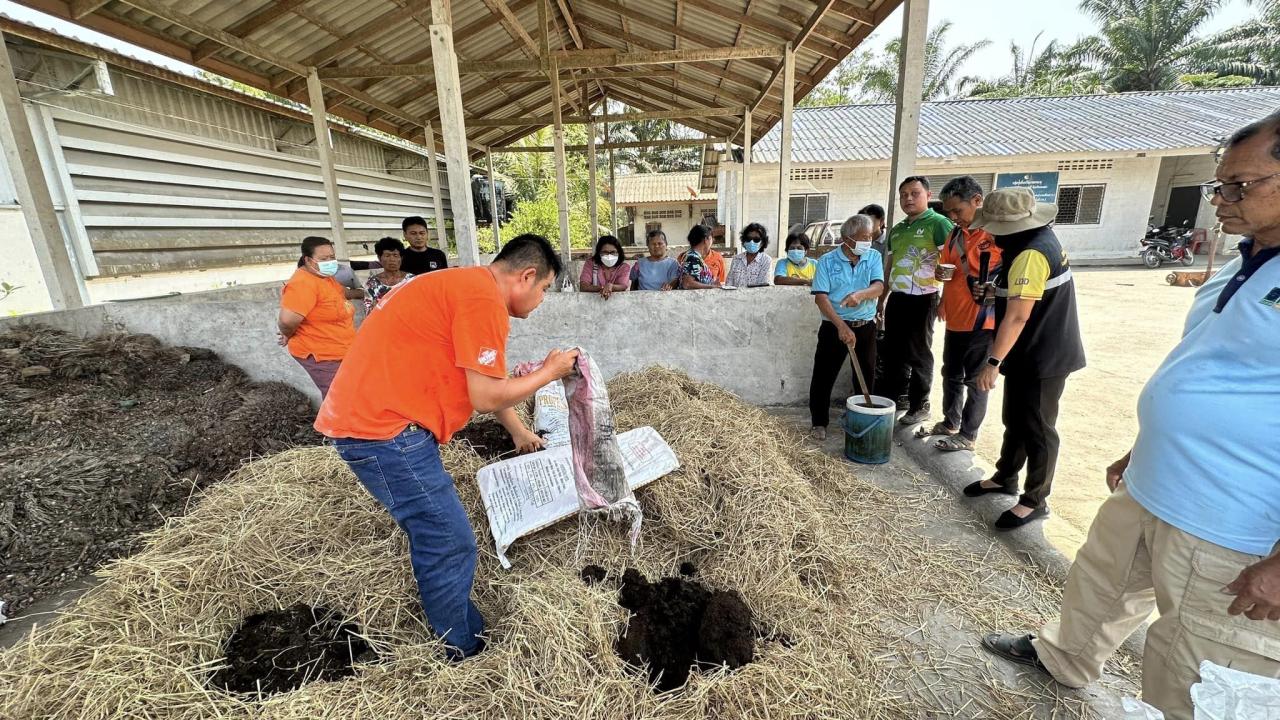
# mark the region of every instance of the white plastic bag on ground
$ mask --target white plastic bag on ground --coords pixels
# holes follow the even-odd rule
[[[517,539],[547,527],[574,514],[579,509],[571,447],[564,445],[537,453],[504,460],[482,468],[476,476],[500,563],[506,568],[512,567],[505,552]],[[626,481],[631,492],[678,469],[679,462],[673,450],[652,427],[643,427],[622,434],[616,438],[621,451]]]
[[[1201,681],[1191,687],[1191,694],[1195,707],[1195,720],[1280,720],[1280,679],[1267,678],[1220,666],[1205,660],[1200,666]]]
[[[1125,711],[1124,720],[1165,720],[1164,714],[1159,710],[1139,700],[1125,696],[1121,701],[1123,710]]]

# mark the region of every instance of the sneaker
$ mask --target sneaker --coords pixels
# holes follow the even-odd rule
[[[924,422],[929,418],[930,412],[930,408],[927,404],[917,409],[911,410],[902,418],[901,422],[905,425],[912,425]]]
[[[811,429],[810,438],[818,442],[824,442],[827,438],[827,427],[815,426]]]

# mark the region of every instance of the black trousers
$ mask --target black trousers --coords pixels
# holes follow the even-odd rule
[[[965,332],[948,330],[945,334],[942,369],[944,421],[949,428],[958,429],[961,436],[971,441],[976,440],[987,411],[988,393],[978,389],[977,380],[989,357],[994,335],[992,330],[982,330]]]
[[[837,327],[831,322],[824,320],[819,329],[810,390],[810,405],[812,425],[816,427],[828,427],[830,420],[831,396],[835,382],[844,363],[849,360],[849,349],[839,338]],[[857,327],[850,326],[856,337],[854,351],[870,392],[874,392],[874,372],[877,348],[876,338],[877,328],[875,321],[871,321]],[[854,393],[862,392],[855,387]]]
[[[1020,503],[1033,508],[1040,508],[1049,496],[1056,468],[1060,442],[1055,426],[1067,376],[1041,378],[1022,375],[1007,375],[1004,379],[1003,421],[1005,429],[1000,457],[996,464],[995,480],[1010,489],[1016,489],[1019,470],[1026,465],[1027,475]]]
[[[880,352],[884,354],[884,377],[880,395],[896,399],[906,390],[912,412],[928,404],[934,372],[934,359],[932,353],[933,328],[937,317],[938,294],[917,295],[895,292],[890,294],[885,309],[885,340]]]

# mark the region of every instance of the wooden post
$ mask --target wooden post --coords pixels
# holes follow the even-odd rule
[[[617,207],[616,196],[617,192],[614,155],[614,151],[610,144],[610,124],[606,121],[604,125],[604,133],[607,150],[607,155],[610,190],[610,222],[611,234],[616,237],[618,232],[617,217]],[[607,94],[603,97],[605,115],[608,116],[608,98]],[[633,226],[633,237],[635,229]]]
[[[561,255],[567,272],[572,267],[571,244],[569,229],[569,205],[567,189],[567,179],[564,136],[564,129],[561,121],[562,113],[562,98],[557,60],[553,56],[549,62],[549,74],[551,81],[551,91],[553,111],[553,144],[555,148],[556,195],[558,209]],[[572,281],[572,275],[570,271],[568,281]]]
[[[903,18],[902,46],[898,85],[893,152],[891,163],[891,195],[886,205],[887,227],[893,227],[898,211],[897,190],[902,179],[914,174],[918,145],[919,116],[923,92],[923,69],[928,29],[929,0],[906,0]]]
[[[3,32],[0,32],[0,102],[4,106],[0,116],[0,136],[12,174],[16,192],[34,248],[42,277],[53,309],[59,310],[83,307],[88,299],[56,215],[48,183],[40,162],[30,120],[25,112]]]
[[[437,237],[438,247],[448,255],[449,250],[445,224],[446,219],[439,179],[439,171],[434,130],[432,123],[428,120],[424,125],[425,144],[428,151],[428,171],[434,207],[434,218]]]
[[[782,90],[783,98],[781,138],[779,158],[779,175],[777,243],[782,246],[787,235],[791,163],[795,69],[794,51],[788,43],[784,61],[784,66]]]
[[[500,210],[497,197],[496,178],[494,171],[493,160],[493,156],[491,152],[486,152],[488,177],[490,188],[490,210],[492,222],[492,232],[495,244],[495,252],[501,249],[502,243],[500,233]]]
[[[321,175],[324,186],[336,257],[341,260],[347,259],[349,255],[346,243],[339,190],[334,162],[332,145],[323,95],[323,89],[315,67],[308,68],[307,79],[309,98]]]
[[[476,225],[470,179],[470,166],[457,57],[454,47],[449,0],[431,0],[432,22],[429,29],[435,78],[435,86],[439,104],[441,131],[445,152],[456,246],[460,265],[479,265],[480,259],[475,234]]]
[[[591,231],[593,236],[599,233],[598,202],[596,144],[595,125],[590,123],[587,127],[588,134],[587,145],[587,152],[589,179],[589,192],[588,196]]]
[[[752,142],[752,110],[748,107],[744,114],[743,166],[741,182],[741,193],[739,207],[740,222],[743,227],[750,223],[750,185]],[[733,241],[735,249],[740,246],[740,240],[735,237]],[[778,239],[777,243],[780,248],[786,238]]]

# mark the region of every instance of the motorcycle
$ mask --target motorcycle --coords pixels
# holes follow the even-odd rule
[[[1149,226],[1146,236],[1141,241],[1142,248],[1139,254],[1145,266],[1150,269],[1156,269],[1166,262],[1172,263],[1177,262],[1189,267],[1194,264],[1196,258],[1190,246],[1195,230],[1189,227],[1189,222],[1184,222],[1182,226],[1172,226],[1160,228]]]

